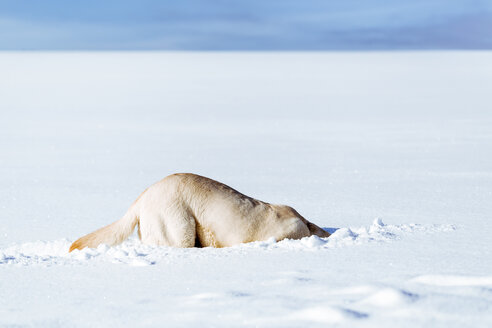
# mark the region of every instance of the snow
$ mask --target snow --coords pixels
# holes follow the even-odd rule
[[[471,277],[455,276],[433,275],[424,275],[414,278],[413,281],[415,282],[429,285],[444,286],[452,287],[453,286],[492,286],[492,276],[484,277]]]
[[[197,253],[193,250],[186,249],[182,250],[168,247],[152,247],[143,244],[135,237],[115,247],[110,247],[104,244],[95,249],[88,249],[78,250],[68,253],[71,242],[66,239],[51,241],[40,241],[11,246],[2,250],[0,264],[15,264],[28,266],[32,265],[75,264],[85,264],[89,260],[96,260],[114,263],[122,263],[132,265],[152,265],[165,260],[174,255],[194,257],[205,252],[221,257],[225,254],[233,256],[237,253],[265,251],[269,252],[273,250],[320,251],[336,248],[344,248],[371,242],[388,242],[400,239],[403,233],[414,232],[430,234],[440,232],[454,231],[456,227],[447,225],[433,225],[423,226],[414,224],[397,226],[385,225],[377,218],[371,226],[350,229],[346,228],[337,229],[329,238],[322,238],[315,236],[306,237],[300,240],[283,240],[278,242],[273,238],[263,241],[259,241],[223,249],[208,248]]]
[[[147,326],[229,326],[291,327],[310,326],[417,327],[489,327],[492,323],[492,254],[490,218],[492,211],[492,118],[489,101],[492,84],[491,52],[291,53],[113,53],[0,53],[0,326],[66,327]],[[174,172],[193,172],[219,180],[244,193],[269,202],[289,204],[313,222],[333,233],[328,239],[311,237],[300,240],[260,241],[229,248],[180,249],[142,245],[135,235],[119,246],[67,252],[70,243],[82,235],[118,219],[145,187]]]

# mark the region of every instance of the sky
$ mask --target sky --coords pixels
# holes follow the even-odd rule
[[[265,0],[240,1],[236,0],[87,0],[83,1],[49,0],[0,0],[0,50],[227,50],[231,51],[238,50],[388,50],[411,49],[492,49],[492,0]]]

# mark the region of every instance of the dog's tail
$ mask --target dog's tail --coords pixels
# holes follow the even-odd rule
[[[99,229],[91,233],[76,240],[70,247],[69,252],[71,252],[76,249],[80,250],[86,247],[95,248],[101,244],[106,244],[112,246],[122,243],[125,240],[131,235],[139,221],[139,219],[135,209],[135,204],[133,204],[124,216],[119,220],[109,225]]]

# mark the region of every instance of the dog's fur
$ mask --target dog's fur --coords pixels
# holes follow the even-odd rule
[[[278,241],[286,238],[297,239],[313,235],[321,237],[329,237],[329,233],[305,219],[295,210],[289,206],[269,204],[244,195],[224,184],[208,178],[188,173],[171,175],[156,183],[144,191],[131,206],[122,219],[76,240],[71,246],[69,252],[87,247],[94,248],[101,244],[116,245],[127,239],[138,224],[138,234],[143,243],[151,245],[161,245],[177,247],[225,247],[255,241],[265,240],[273,236]]]

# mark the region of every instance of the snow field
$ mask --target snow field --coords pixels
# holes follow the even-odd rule
[[[0,327],[229,327],[234,326],[277,327],[492,327],[492,253],[490,216],[492,212],[492,121],[490,97],[492,70],[491,52],[283,53],[0,53]],[[174,172],[191,172],[214,178],[250,196],[272,203],[291,205],[309,220],[334,233],[330,238],[257,242],[224,249],[179,249],[145,246],[134,237],[120,245],[66,253],[72,240],[119,219],[138,195],[149,185]]]
[[[343,256],[348,248],[359,249],[369,245],[394,244],[416,236],[430,238],[436,234],[459,234],[459,229],[453,225],[419,224],[389,225],[378,218],[370,226],[330,229],[333,233],[329,238],[310,237],[299,240],[285,240],[278,242],[272,239],[267,241],[244,244],[228,248],[179,249],[167,247],[156,247],[144,245],[135,237],[115,247],[101,245],[96,249],[77,250],[69,254],[70,240],[42,241],[10,246],[0,250],[0,266],[5,267],[77,267],[91,265],[105,266],[109,265],[173,267],[198,262],[205,263],[209,260],[227,263],[231,259],[242,261],[250,258],[275,257],[275,255],[303,257],[307,254],[312,254],[319,258],[323,258],[323,253],[327,252],[332,256]],[[213,304],[220,307],[227,303],[262,302],[261,289],[286,292],[283,288],[287,287],[308,290],[319,288],[323,290],[322,294],[312,298],[308,297],[307,305],[300,304],[292,309],[287,316],[260,316],[256,318],[241,317],[241,325],[251,325],[268,326],[272,324],[279,325],[296,326],[307,322],[314,325],[374,322],[374,320],[395,320],[403,324],[417,314],[421,316],[421,307],[425,306],[428,298],[443,297],[442,293],[452,293],[447,287],[459,287],[467,289],[467,297],[475,297],[492,286],[492,276],[485,277],[436,275],[422,275],[407,279],[403,286],[395,286],[388,283],[354,285],[350,287],[328,289],[313,277],[308,267],[300,270],[281,271],[273,275],[261,276],[261,288],[249,288],[240,284],[231,291],[220,289],[214,291],[208,290],[179,297],[178,303],[196,308],[210,309]],[[174,324],[179,325],[183,318],[173,315]],[[222,320],[214,321],[209,318],[206,322],[221,325]],[[445,311],[442,315],[447,321],[450,314]]]

